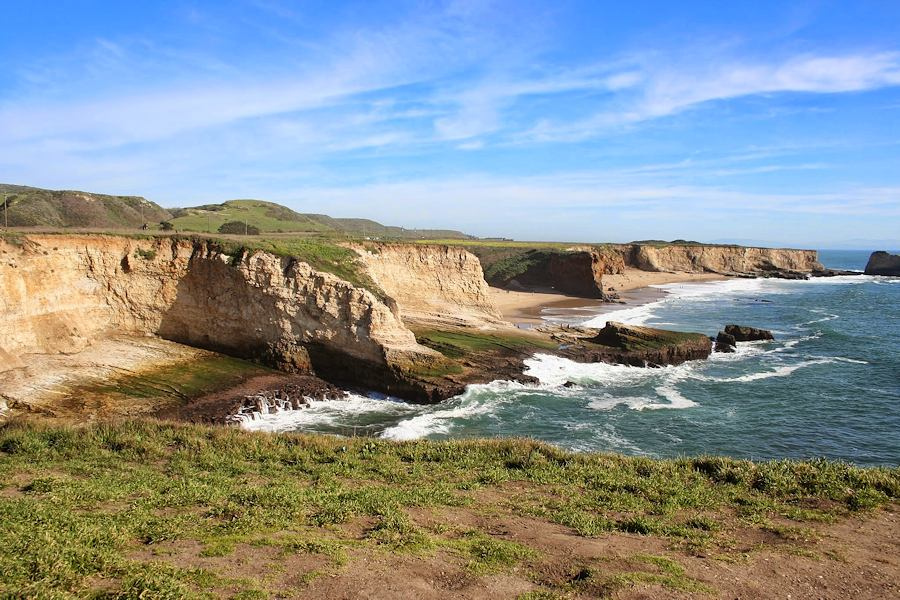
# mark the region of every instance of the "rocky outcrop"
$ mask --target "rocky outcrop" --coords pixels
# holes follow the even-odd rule
[[[732,246],[685,245],[674,244],[665,246],[632,244],[618,247],[623,254],[626,266],[646,271],[716,273],[725,275],[766,276],[792,278],[804,278],[812,272],[826,270],[818,261],[816,250],[779,249]]]
[[[734,336],[723,331],[719,331],[715,339],[714,348],[715,352],[730,353],[734,353],[736,350],[736,345],[737,341]]]
[[[375,243],[362,244],[355,244],[351,246],[358,254],[368,276],[399,305],[401,318],[408,324],[435,326],[448,326],[481,327],[502,323],[501,314],[492,301],[480,262],[476,256],[457,246]]]
[[[774,340],[773,334],[768,330],[745,326],[741,326],[733,324],[729,324],[724,328],[724,333],[732,337],[737,342],[760,341],[767,341]]]
[[[712,342],[706,335],[698,333],[680,332],[631,325],[610,321],[600,331],[574,327],[549,328],[545,330],[562,345],[555,353],[579,362],[601,362],[642,367],[655,367],[680,364],[687,361],[708,358],[712,350]]]
[[[293,410],[301,410],[309,407],[311,402],[342,399],[346,398],[347,393],[317,378],[308,376],[298,376],[289,382],[273,389],[260,389],[251,394],[235,396],[228,401],[225,407],[221,407],[221,401],[217,402],[218,406],[207,414],[197,408],[203,407],[203,403],[198,402],[190,416],[193,422],[241,423],[255,420],[264,415]]]
[[[163,338],[240,357],[255,359],[287,371],[306,372],[311,368],[331,381],[352,383],[391,393],[415,393],[398,373],[405,364],[435,360],[436,352],[419,345],[394,311],[372,293],[294,259],[258,252],[229,255],[210,242],[167,239],[136,239],[108,236],[46,236],[23,237],[14,243],[0,242],[0,354],[11,359],[0,364],[0,371],[22,362],[22,357],[31,353],[72,353],[83,349],[100,336],[116,333],[157,335]]]
[[[900,255],[891,254],[884,251],[876,251],[871,254],[864,271],[868,275],[895,276],[900,276]]]

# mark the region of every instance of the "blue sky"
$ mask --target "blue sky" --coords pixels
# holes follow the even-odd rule
[[[721,2],[551,2],[462,0],[454,2],[289,2],[285,0],[110,2],[96,0],[2,1],[0,9],[0,181],[45,187],[143,195],[168,207],[250,197],[274,200],[301,211],[371,218],[408,227],[449,227],[480,235],[539,240],[608,241],[681,238],[821,247],[900,247],[900,2]]]

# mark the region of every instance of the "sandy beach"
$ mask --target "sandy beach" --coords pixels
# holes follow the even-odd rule
[[[569,317],[579,316],[579,309],[585,309],[582,316],[588,317],[623,308],[637,306],[658,300],[664,295],[664,291],[649,286],[662,284],[722,280],[727,278],[716,274],[650,272],[627,268],[625,273],[620,275],[605,275],[603,279],[604,287],[618,293],[624,304],[614,303],[605,303],[599,300],[552,293],[526,292],[511,291],[490,287],[492,300],[501,312],[504,319],[522,327],[534,326],[543,322],[542,317],[564,314]]]

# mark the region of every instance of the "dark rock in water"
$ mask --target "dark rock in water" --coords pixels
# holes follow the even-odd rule
[[[571,388],[579,386],[578,385],[578,384],[572,381],[566,381],[563,385],[563,387],[567,388]]]
[[[736,338],[732,335],[720,330],[715,340],[715,346],[714,348],[716,352],[731,353],[736,352]]]
[[[864,272],[868,275],[895,276],[900,276],[900,255],[891,254],[884,251],[877,251],[872,253],[868,261]]]
[[[611,321],[593,337],[584,339],[584,344],[563,355],[580,362],[600,362],[624,364],[635,366],[654,366],[677,365],[689,360],[706,359],[712,351],[712,341],[704,334],[671,331],[639,326],[633,326]]]
[[[832,277],[839,276],[860,275],[864,274],[862,272],[837,269],[825,269],[821,270],[816,270],[811,272],[811,277]]]
[[[778,270],[759,272],[759,276],[763,278],[771,278],[793,280],[805,280],[809,278],[808,274],[803,272],[780,269]]]
[[[725,327],[724,333],[733,337],[736,342],[741,342],[767,340],[774,340],[773,334],[768,330],[730,324]]]

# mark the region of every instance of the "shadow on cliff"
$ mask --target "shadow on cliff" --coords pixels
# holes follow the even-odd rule
[[[165,339],[260,363],[284,372],[316,375],[333,384],[362,391],[374,390],[415,401],[434,401],[429,393],[392,368],[382,356],[379,362],[359,356],[370,349],[351,347],[338,341],[338,332],[328,330],[327,320],[335,318],[301,297],[271,294],[272,287],[297,285],[296,280],[290,276],[294,259],[282,257],[280,266],[285,280],[273,281],[276,274],[264,274],[271,279],[263,282],[249,277],[238,266],[241,256],[230,258],[231,263],[219,259],[194,256],[186,275],[177,284],[175,301],[164,314],[157,334]]]

